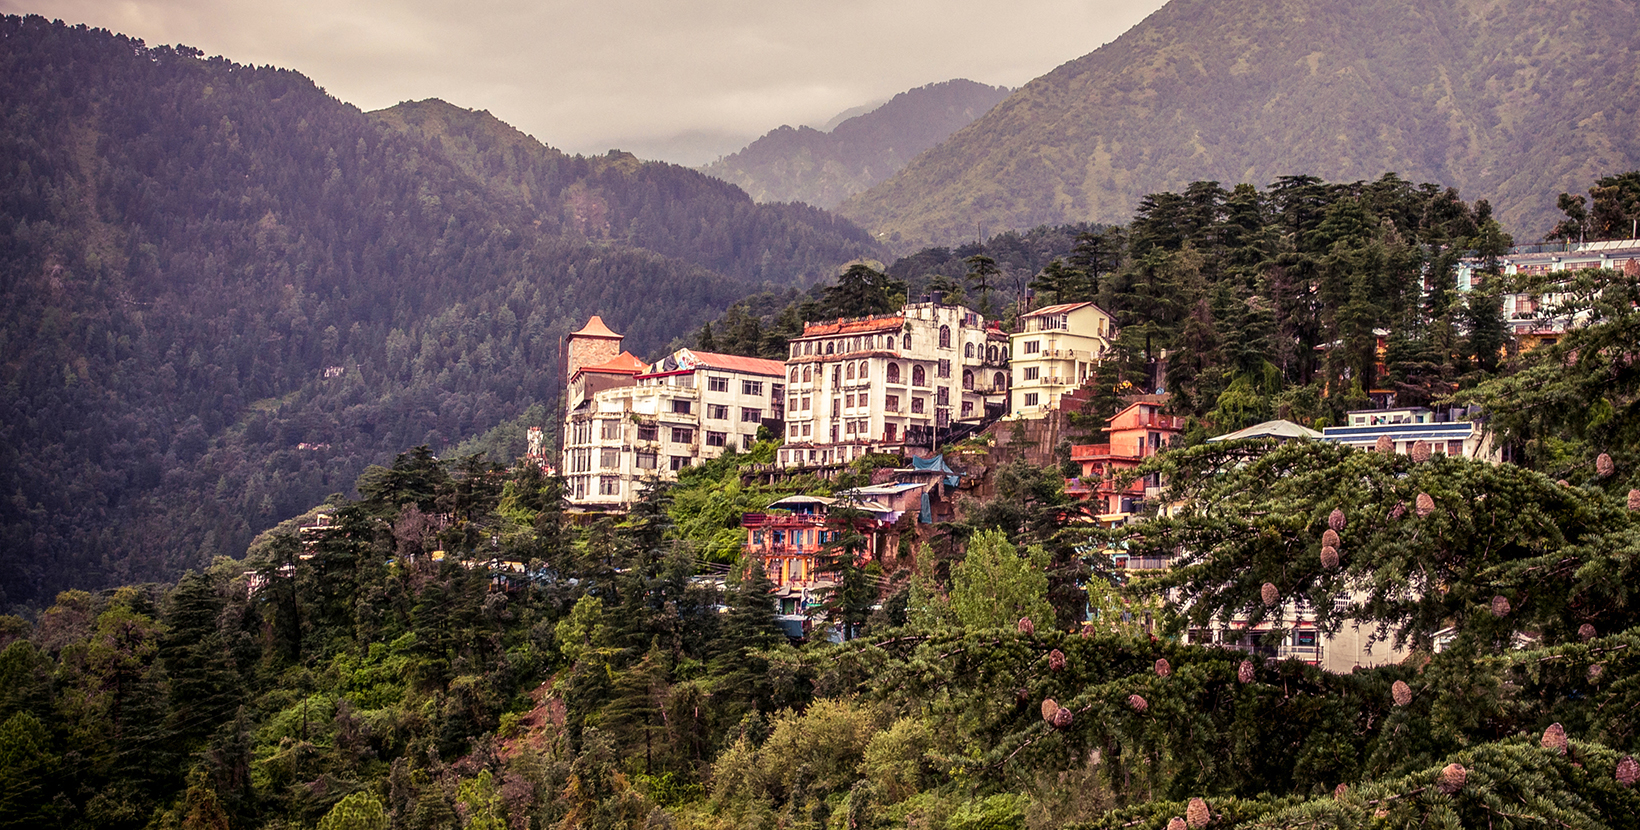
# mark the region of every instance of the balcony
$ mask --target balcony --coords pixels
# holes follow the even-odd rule
[[[781,514],[750,513],[742,515],[741,526],[745,528],[758,528],[774,526],[779,527],[796,527],[800,528],[815,527],[822,527],[826,525],[826,517],[812,514]]]
[[[1182,431],[1186,428],[1186,423],[1184,418],[1156,413],[1147,415],[1135,415],[1123,419],[1120,424],[1113,423],[1110,428],[1118,430],[1138,428],[1151,428]]]
[[[1107,444],[1085,445],[1073,445],[1071,452],[1072,461],[1091,460],[1112,456],[1111,445]]]
[[[785,544],[769,544],[764,546],[747,546],[744,551],[750,555],[761,557],[803,557],[812,559],[821,553],[822,546],[808,546]]]
[[[1115,569],[1132,572],[1143,571],[1156,571],[1167,570],[1170,566],[1170,557],[1145,557],[1122,555],[1117,555],[1112,558]]]

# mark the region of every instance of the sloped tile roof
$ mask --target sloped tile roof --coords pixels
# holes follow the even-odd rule
[[[577,370],[576,375],[587,372],[630,374],[637,374],[642,372],[648,367],[645,363],[630,353],[623,351],[621,354],[601,364],[581,367]]]
[[[624,337],[610,330],[598,315],[593,315],[581,329],[571,334],[571,336],[579,336],[609,338],[615,338],[619,339]]]
[[[842,319],[826,322],[805,323],[803,337],[849,334],[870,333],[901,329],[904,324],[904,315],[889,315],[885,316],[851,319]]]
[[[1086,307],[1092,306],[1097,307],[1093,302],[1082,302],[1078,303],[1060,304],[1043,307],[1020,316],[1025,317],[1042,315],[1067,313],[1071,311]]]
[[[685,371],[705,368],[785,378],[786,373],[785,364],[780,361],[700,351],[689,349],[681,349],[649,367],[647,371],[652,374],[659,374],[671,371]],[[669,362],[676,368],[670,369],[664,368]]]

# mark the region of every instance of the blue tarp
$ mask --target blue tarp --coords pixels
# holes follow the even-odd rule
[[[943,461],[943,453],[926,459],[915,457],[911,458],[912,468],[918,470],[932,470],[947,473],[944,482],[947,487],[956,488],[959,483],[959,476]]]

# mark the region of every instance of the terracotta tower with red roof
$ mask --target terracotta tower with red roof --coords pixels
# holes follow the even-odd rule
[[[606,363],[620,355],[623,336],[610,330],[598,315],[593,315],[581,329],[566,336],[567,353],[564,377],[567,383],[582,368]]]

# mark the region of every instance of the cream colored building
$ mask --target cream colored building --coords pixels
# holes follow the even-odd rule
[[[872,452],[903,452],[907,446],[930,447],[944,433],[963,423],[977,423],[985,417],[987,403],[997,410],[1004,404],[1007,386],[1007,337],[998,327],[967,308],[932,302],[906,304],[898,313],[807,324],[801,337],[791,339],[786,364],[786,436],[776,460],[785,467],[838,465]]]
[[[1008,412],[1011,417],[1035,417],[1056,408],[1062,395],[1073,391],[1089,379],[1094,368],[1109,349],[1115,334],[1113,319],[1110,314],[1091,302],[1048,306],[1021,316],[1019,320],[1019,331],[1010,335],[1012,379]]]
[[[777,361],[681,349],[633,376],[633,385],[598,390],[565,416],[562,470],[567,479],[570,504],[585,508],[626,508],[641,497],[645,480],[674,480],[678,470],[718,456],[730,448],[744,450],[754,445],[759,426],[779,424],[783,416],[785,366]]]

